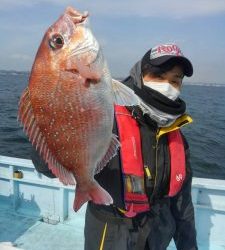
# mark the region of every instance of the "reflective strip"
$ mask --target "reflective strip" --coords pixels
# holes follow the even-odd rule
[[[105,237],[107,229],[107,224],[106,222],[104,228],[101,242],[99,250],[103,250],[104,243],[105,241]]]

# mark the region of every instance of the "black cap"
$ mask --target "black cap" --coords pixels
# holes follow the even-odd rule
[[[180,49],[177,45],[173,44],[165,44],[161,45],[158,45],[146,52],[142,59],[142,69],[145,64],[149,64],[155,66],[159,66],[170,60],[176,61],[183,66],[184,71],[184,75],[188,77],[192,76],[193,72],[193,67],[190,61],[185,57],[183,55]]]

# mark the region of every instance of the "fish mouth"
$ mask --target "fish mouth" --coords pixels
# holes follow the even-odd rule
[[[65,13],[66,14],[69,16],[70,16],[71,19],[74,24],[82,23],[86,20],[89,15],[89,13],[87,11],[83,13],[83,14],[78,11],[72,7],[70,6],[66,8]]]

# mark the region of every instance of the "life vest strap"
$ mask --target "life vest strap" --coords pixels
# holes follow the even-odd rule
[[[186,176],[185,152],[183,141],[180,131],[181,130],[176,130],[168,133],[168,140],[170,155],[170,162],[171,166],[170,177],[170,183],[168,196],[172,197],[176,195],[180,190],[181,189]]]
[[[115,108],[116,119],[118,128],[120,142],[121,144],[120,150],[122,170],[124,177],[124,197],[125,205],[127,212],[124,214],[128,217],[132,217],[141,212],[149,211],[150,207],[149,205],[148,198],[145,191],[144,176],[144,172],[142,155],[141,142],[141,137],[138,123],[131,115],[129,111],[124,106],[120,106],[116,105]]]

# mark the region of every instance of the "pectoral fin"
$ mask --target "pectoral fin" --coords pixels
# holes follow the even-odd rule
[[[107,151],[105,155],[102,160],[98,163],[96,168],[95,170],[95,174],[99,173],[107,164],[117,153],[118,149],[120,145],[120,142],[118,140],[116,135],[114,133],[112,136],[111,142]]]
[[[131,106],[140,105],[140,99],[134,92],[134,91],[119,81],[114,79],[112,79],[112,86],[114,94],[114,101],[116,105],[127,106]]]

